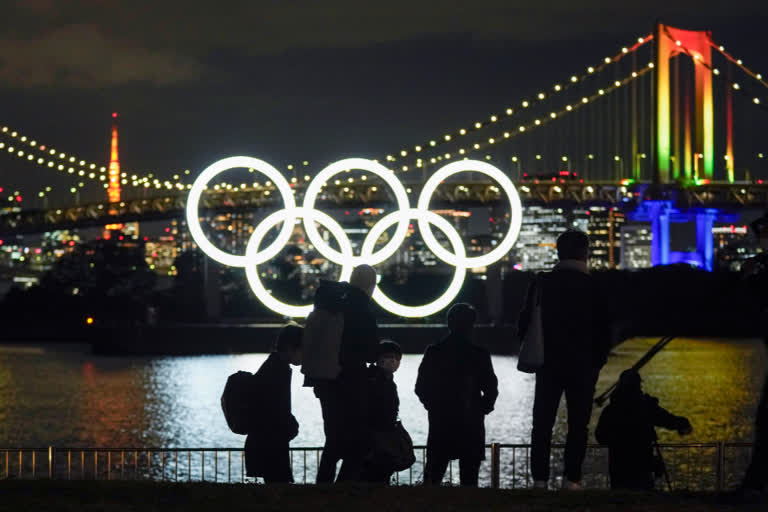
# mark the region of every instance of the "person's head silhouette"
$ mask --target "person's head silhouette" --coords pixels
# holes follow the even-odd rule
[[[351,285],[356,287],[365,293],[370,297],[372,294],[375,288],[377,280],[377,275],[375,269],[371,266],[366,264],[362,264],[355,267],[353,270],[349,281]]]
[[[452,333],[459,335],[470,340],[476,317],[476,312],[474,307],[467,303],[455,303],[448,311],[446,315],[446,322],[449,329]]]
[[[759,244],[764,251],[768,251],[768,211],[763,216],[753,221],[750,225],[757,239]]]
[[[622,372],[616,389],[614,393],[618,397],[634,396],[642,392],[642,380],[638,372],[633,369],[629,369]]]
[[[284,360],[290,364],[297,366],[302,364],[302,344],[303,328],[294,322],[290,322],[283,327],[278,334],[275,344],[275,350],[280,356]]]
[[[589,240],[587,236],[584,232],[577,230],[568,230],[559,235],[556,242],[557,251],[559,260],[576,260],[586,262],[588,258],[589,246]]]

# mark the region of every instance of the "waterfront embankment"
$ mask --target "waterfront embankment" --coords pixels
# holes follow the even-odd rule
[[[40,512],[94,510],[116,512],[140,510],[144,512],[190,512],[216,510],[239,511],[279,511],[283,512],[312,510],[357,511],[407,511],[411,510],[450,511],[498,511],[521,512],[581,510],[593,512],[635,511],[662,512],[747,511],[765,510],[766,504],[734,504],[713,493],[684,493],[662,494],[597,491],[573,492],[543,492],[462,488],[456,487],[373,487],[365,485],[339,486],[267,486],[251,484],[231,484],[196,483],[188,484],[137,482],[47,481],[6,481],[0,482],[0,511],[34,510]]]

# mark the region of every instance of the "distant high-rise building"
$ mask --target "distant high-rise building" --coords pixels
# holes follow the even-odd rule
[[[551,269],[557,262],[556,241],[558,236],[570,227],[562,209],[540,206],[525,206],[523,210],[523,216],[520,234],[514,248],[518,269],[529,271],[541,271]]]
[[[176,240],[172,234],[165,236],[161,236],[145,243],[145,259],[150,269],[161,275],[177,275],[174,265],[175,260],[179,253]]]
[[[715,270],[740,271],[743,262],[759,254],[761,250],[754,237],[750,236],[748,227],[745,225],[740,226],[732,225],[721,225],[713,227]]]
[[[621,254],[621,239],[620,232],[625,220],[624,214],[613,207],[597,206],[592,206],[587,209],[578,209],[573,212],[573,226],[586,232],[590,241],[590,255],[588,263],[591,269],[614,269],[620,266]]]
[[[748,234],[748,228],[746,225],[740,226],[731,225],[724,225],[714,226],[712,229],[715,250],[722,249],[734,242],[742,242]]]
[[[647,268],[652,267],[651,258],[651,245],[652,233],[650,224],[642,223],[634,223],[621,225],[620,232],[621,262],[621,268],[628,270]]]

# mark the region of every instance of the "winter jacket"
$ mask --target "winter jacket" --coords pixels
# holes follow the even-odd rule
[[[659,469],[653,451],[653,446],[657,439],[655,427],[661,427],[672,430],[680,430],[688,425],[687,419],[671,414],[659,405],[658,398],[639,392],[635,394],[612,398],[611,402],[602,412],[595,431],[595,437],[600,444],[607,445],[609,449],[609,468],[612,488],[652,489],[653,485],[653,473]]]
[[[377,326],[375,316],[372,311],[372,300],[363,291],[345,282],[336,282],[324,281],[318,289],[315,296],[314,307],[336,313],[343,312],[343,326],[338,358],[342,374],[350,374],[361,375],[364,371],[367,363],[375,361],[375,355],[378,342]],[[312,387],[317,379],[307,377],[304,384]]]
[[[472,344],[469,340],[455,334],[451,334],[442,341],[427,348],[419,368],[415,389],[416,394],[428,412],[429,419],[428,452],[436,451],[450,458],[471,458],[485,460],[485,438],[484,417],[493,410],[498,393],[498,382],[493,369],[489,352],[485,349]]]
[[[399,407],[399,400],[396,383],[394,381],[392,373],[382,369],[375,365],[371,365],[367,370],[368,377],[367,381],[368,389],[368,425],[371,431],[385,431],[392,430],[395,426],[398,417]]]
[[[540,273],[529,288],[526,301],[518,322],[518,331],[521,340],[526,333],[535,298],[535,282],[541,286],[541,304],[544,345],[544,369],[557,371],[590,370],[599,370],[605,363],[610,346],[610,316],[607,312],[607,298],[603,297],[595,280],[590,274],[569,268],[556,268],[552,271]]]
[[[291,411],[291,381],[292,371],[288,363],[282,360],[276,353],[271,353],[256,373],[260,394],[258,398],[259,408],[257,415],[253,422],[255,426],[246,439],[246,467],[249,476],[262,476],[266,465],[271,464],[283,457],[288,458],[288,443],[298,435],[298,424]],[[266,394],[263,390],[270,390]]]

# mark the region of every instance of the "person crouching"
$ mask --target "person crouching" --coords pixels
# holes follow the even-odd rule
[[[300,366],[302,359],[302,327],[296,324],[289,324],[282,328],[276,341],[275,349],[257,371],[255,381],[258,388],[254,393],[254,398],[258,403],[252,423],[254,426],[245,441],[245,456],[246,474],[250,477],[263,477],[265,483],[293,483],[293,477],[290,465],[289,442],[298,435],[298,424],[291,411],[291,385],[292,371],[289,365]]]
[[[626,370],[621,375],[617,388],[611,396],[610,404],[602,411],[595,433],[596,441],[609,447],[609,468],[611,489],[652,490],[654,485],[654,476],[664,471],[662,460],[654,456],[653,448],[657,440],[656,426],[676,431],[681,435],[690,434],[693,430],[688,418],[673,415],[660,406],[656,397],[643,393],[639,374],[633,370]]]

